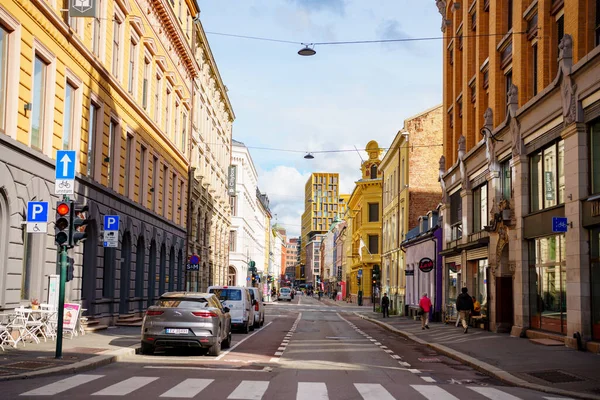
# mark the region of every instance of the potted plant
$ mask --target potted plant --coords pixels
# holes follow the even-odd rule
[[[31,304],[31,308],[34,310],[40,309],[39,308],[40,303],[39,303],[38,299],[32,299]]]

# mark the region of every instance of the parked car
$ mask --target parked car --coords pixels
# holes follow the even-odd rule
[[[292,300],[291,289],[288,287],[283,287],[279,289],[278,301],[281,301],[286,300],[291,302]]]
[[[231,318],[232,327],[239,329],[243,332],[246,333],[254,329],[254,324],[251,298],[249,288],[233,286],[212,286],[208,288],[209,293],[214,293],[223,305],[223,306],[228,307]]]
[[[257,328],[264,325],[264,312],[265,306],[263,302],[263,298],[262,294],[258,288],[254,287],[250,287],[249,289],[251,296],[253,306],[254,310],[254,327]]]
[[[142,324],[141,337],[141,354],[153,354],[156,348],[165,347],[175,347],[206,348],[211,356],[219,355],[221,348],[228,348],[231,343],[231,318],[228,307],[224,307],[214,294],[204,293],[168,292],[163,294],[153,306],[149,307],[145,314]]]

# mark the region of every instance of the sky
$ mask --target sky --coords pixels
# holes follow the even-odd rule
[[[365,159],[367,154],[353,149],[364,149],[369,140],[376,140],[383,149],[389,146],[407,118],[442,103],[442,40],[434,40],[388,43],[315,45],[316,55],[311,57],[299,57],[300,43],[314,43],[412,38],[441,37],[441,17],[433,0],[199,0],[202,22],[236,117],[233,127],[233,138],[248,145],[259,175],[259,189],[269,196],[273,220],[287,229],[288,237],[299,235],[304,202],[304,185],[312,172],[336,172],[340,173],[341,193],[351,193],[356,180],[360,179],[361,154]],[[296,42],[292,43],[252,40],[220,35],[214,33],[259,37]],[[313,160],[303,159],[306,152],[315,152]],[[348,150],[343,152],[319,153],[319,151]]]

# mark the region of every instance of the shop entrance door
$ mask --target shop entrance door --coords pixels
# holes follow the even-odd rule
[[[512,276],[504,276],[496,278],[496,320],[497,332],[510,332],[514,322],[513,288],[513,281]]]

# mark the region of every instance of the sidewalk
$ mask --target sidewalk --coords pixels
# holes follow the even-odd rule
[[[324,297],[322,297],[321,302],[329,306],[350,307],[355,308],[359,308],[367,310],[372,310],[374,306],[370,305],[366,305],[360,306],[358,304],[354,303],[349,303],[345,301],[335,301],[331,299]],[[313,298],[318,301],[319,301],[318,297]]]
[[[140,341],[140,327],[118,327],[63,340],[63,356],[61,360],[55,359],[56,342],[51,340],[39,344],[27,342],[25,348],[20,342],[17,348],[5,347],[5,351],[0,350],[0,381],[19,379],[54,374],[77,372],[88,370],[117,361],[123,357],[135,353]]]
[[[405,317],[382,318],[380,313],[360,312],[356,314],[391,331],[429,347],[447,356],[460,361],[478,370],[510,384],[534,390],[566,396],[587,399],[600,399],[600,355],[575,350],[562,346],[547,346],[535,344],[528,339],[511,337],[507,334],[499,334],[469,327],[468,333],[464,334],[462,327],[457,328],[454,324],[430,323],[430,330],[422,330],[421,322]]]

